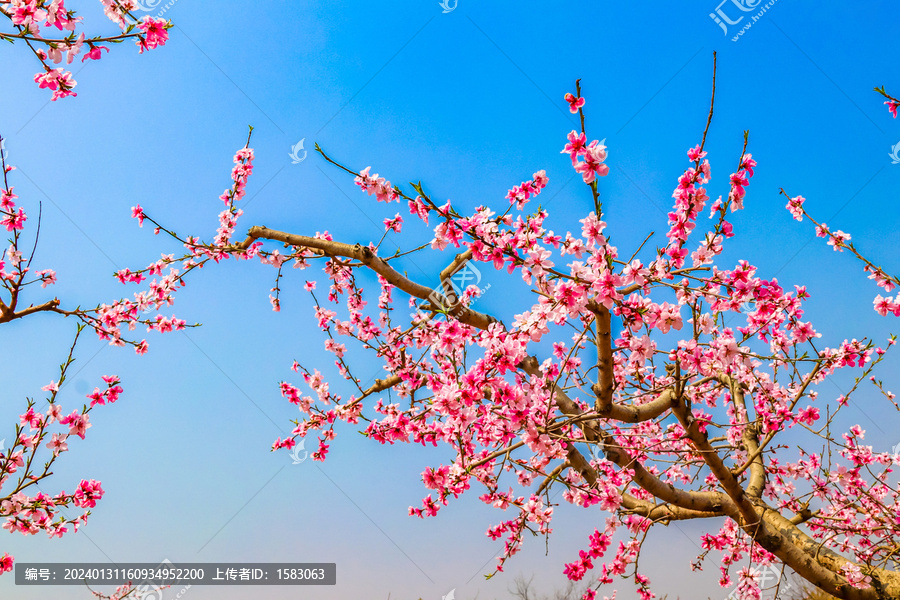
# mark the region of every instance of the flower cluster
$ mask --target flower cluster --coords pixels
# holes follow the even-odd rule
[[[21,231],[24,227],[25,222],[27,219],[26,213],[22,207],[18,207],[14,201],[18,196],[13,193],[13,187],[0,189],[0,216],[2,216],[0,223],[5,227],[7,231]]]
[[[752,154],[746,154],[742,158],[739,170],[730,176],[731,186],[731,190],[729,198],[732,212],[743,208],[743,202],[746,192],[745,188],[749,185],[750,178],[755,174],[753,168],[757,163],[752,158]]]
[[[375,195],[378,202],[390,202],[399,200],[399,195],[387,180],[377,174],[371,175],[369,173],[371,167],[365,167],[354,180],[355,184],[369,195]]]
[[[520,185],[514,186],[508,192],[506,197],[510,202],[515,204],[517,210],[522,211],[527,201],[532,197],[537,197],[549,181],[545,170],[535,172],[531,181],[522,182]]]
[[[586,145],[586,133],[579,134],[573,130],[567,136],[568,141],[561,153],[569,154],[575,169],[582,176],[584,183],[591,184],[597,176],[606,176],[610,169],[604,162],[608,156],[605,145],[595,140]],[[579,162],[579,158],[584,159]]]
[[[63,411],[56,398],[71,361],[71,350],[69,358],[61,367],[60,382],[52,381],[41,389],[49,393],[47,409],[43,411],[36,410],[34,402],[29,400],[27,410],[20,415],[13,444],[10,448],[0,448],[0,517],[3,521],[2,529],[31,536],[44,531],[50,538],[61,537],[70,530],[75,531],[86,523],[90,513],[86,511],[76,517],[66,514],[71,507],[86,509],[94,508],[104,494],[101,483],[93,479],[82,479],[72,494],[62,491],[52,497],[42,492],[29,496],[30,486],[47,478],[51,473],[50,468],[60,455],[69,450],[69,437],[74,436],[84,439],[87,431],[91,426],[89,414],[95,405],[115,402],[123,391],[116,376],[104,376],[105,390],[98,388],[86,396],[91,400],[90,406],[63,416]],[[41,446],[53,452],[42,469],[36,469],[34,460]],[[0,560],[0,573],[12,570],[13,557],[6,553]],[[52,431],[55,425],[64,427],[63,431]],[[9,484],[12,490],[1,491]]]
[[[100,60],[103,51],[109,52],[109,47],[103,43],[118,43],[127,39],[134,39],[140,53],[164,45],[168,39],[168,30],[173,25],[165,20],[147,15],[139,19],[131,12],[139,8],[136,0],[101,0],[106,16],[122,29],[122,33],[114,36],[97,36],[87,37],[84,31],[78,31],[83,19],[65,6],[65,0],[0,0],[0,16],[8,18],[14,30],[8,33],[0,32],[0,40],[13,42],[25,41],[41,63],[43,70],[34,76],[34,81],[42,88],[52,91],[52,100],[78,95],[73,90],[77,83],[72,77],[72,73],[61,67],[53,68],[50,63],[59,65],[64,59],[68,66],[81,54],[83,60]],[[64,32],[64,37],[60,37],[58,32]]]

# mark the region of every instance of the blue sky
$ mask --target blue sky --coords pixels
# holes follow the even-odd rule
[[[335,2],[263,3],[177,1],[164,15],[175,23],[166,47],[138,56],[126,43],[75,73],[78,97],[54,102],[30,80],[38,67],[23,47],[1,45],[0,133],[6,138],[17,193],[31,216],[43,202],[43,222],[36,266],[58,270],[57,289],[33,292],[35,303],[56,294],[68,305],[102,303],[132,292],[110,277],[116,269],[142,267],[177,247],[129,218],[134,203],[179,232],[213,237],[233,154],[252,125],[256,159],[242,221],[306,235],[328,229],[338,240],[363,243],[380,238],[383,219],[404,208],[377,204],[311,151],[314,141],[351,168],[371,167],[397,184],[421,180],[432,195],[467,210],[481,203],[504,208],[507,189],[545,168],[551,182],[541,199],[555,231],[575,231],[591,200],[560,151],[576,121],[562,100],[581,77],[589,139],[607,139],[611,172],[600,184],[609,230],[621,252],[629,255],[651,229],[663,234],[672,187],[687,164],[685,150],[699,142],[708,112],[713,51],[719,52],[716,109],[707,145],[714,175],[709,194],[720,195],[740,153],[744,129],[758,165],[725,262],[748,258],[784,286],[807,285],[812,295],[807,314],[828,343],[867,335],[882,341],[895,324],[870,310],[876,289],[849,256],[836,254],[804,224],[791,220],[778,189],[806,196],[808,210],[831,226],[849,232],[875,263],[900,273],[898,254],[900,169],[888,156],[900,133],[872,86],[900,90],[896,52],[900,8],[888,1],[848,4],[779,0],[735,42],[710,19],[717,1],[618,3],[460,2],[445,15],[436,1],[410,3]],[[562,564],[575,558],[605,514],[560,507],[548,548],[536,537],[507,566],[507,574],[484,580],[502,546],[483,534],[504,515],[479,503],[477,489],[426,522],[405,515],[426,494],[418,478],[424,467],[450,460],[447,450],[380,446],[344,427],[324,463],[292,464],[289,454],[269,452],[270,442],[289,431],[297,412],[277,393],[293,359],[331,374],[302,284],[311,272],[287,274],[280,315],[268,307],[273,269],[230,262],[204,271],[179,293],[174,314],[204,327],[173,335],[150,335],[151,352],[142,358],[86,335],[77,352],[76,374],[59,395],[64,408],[78,406],[103,374],[119,373],[126,392],[117,404],[94,411],[87,441],[74,441],[45,488],[71,490],[82,477],[101,479],[106,493],[86,528],[61,540],[0,535],[0,548],[23,561],[337,562],[338,586],[301,590],[303,598],[440,598],[454,588],[458,598],[503,598],[516,573],[533,574],[541,590],[563,584]],[[2,327],[0,438],[9,437],[25,399],[54,377],[75,323],[38,316]],[[686,570],[706,523],[683,523],[653,532],[642,565],[669,598],[724,598],[712,560],[701,575]],[[854,413],[877,451],[900,442],[897,419],[872,398]],[[481,309],[508,316],[524,310],[523,297],[504,293],[504,275],[490,271]],[[407,262],[410,275],[431,285],[447,256],[427,252]],[[114,33],[94,2],[70,2],[96,31]],[[2,597],[47,598],[48,588],[17,588],[7,575],[0,578]],[[194,587],[184,598],[244,598],[243,588]],[[395,242],[405,248],[431,239],[426,229],[409,225]],[[298,597],[294,587],[265,587],[251,591],[265,600]],[[357,355],[360,378],[382,376],[378,365]],[[81,588],[54,588],[55,598],[87,598]],[[289,150],[302,139],[309,156],[293,165]],[[895,360],[880,374],[899,384]],[[627,584],[618,598],[633,598]]]

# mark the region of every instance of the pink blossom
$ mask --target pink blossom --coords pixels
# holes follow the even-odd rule
[[[45,269],[38,271],[34,274],[37,280],[41,282],[41,287],[45,288],[49,285],[55,284],[57,281],[56,272],[51,269]]]
[[[586,137],[584,133],[578,134],[573,130],[567,135],[568,141],[561,153],[569,154],[573,165],[576,165],[578,157],[583,155],[586,150]]]
[[[34,76],[34,81],[39,84],[39,88],[47,88],[53,91],[52,101],[69,96],[77,96],[77,93],[70,90],[78,83],[71,79],[71,73],[59,68],[57,69],[49,69],[44,73],[39,73]]]
[[[23,209],[19,207],[18,211],[14,213],[12,212],[8,213],[0,222],[6,227],[7,231],[21,231],[24,227],[27,217]]]
[[[398,200],[400,196],[392,186],[390,181],[377,175],[379,174],[369,175],[370,167],[365,167],[354,180],[356,184],[370,195],[375,195],[377,200],[387,202]]]
[[[565,99],[569,104],[569,108],[571,113],[578,113],[578,110],[583,107],[585,103],[585,99],[581,97],[576,98],[572,93],[565,94]]]
[[[426,206],[421,197],[416,197],[415,199],[411,199],[408,203],[410,214],[417,216],[427,225],[428,223],[428,218],[429,208]]]
[[[19,197],[13,193],[14,186],[12,186],[8,189],[0,189],[0,209],[8,212],[14,209],[15,207],[14,199]]]
[[[36,412],[30,406],[24,414],[20,415],[20,424],[24,426],[24,425],[28,424],[31,429],[38,429],[43,425],[44,417],[42,413]]]
[[[609,168],[604,162],[607,157],[606,146],[593,141],[584,154],[584,161],[576,164],[574,169],[582,176],[585,183],[590,183],[594,181],[596,176],[605,176],[609,173]]]
[[[860,566],[849,562],[846,562],[842,568],[841,571],[850,585],[856,588],[865,589],[870,587],[871,577],[862,573]]]
[[[733,173],[730,177],[732,189],[731,190],[730,198],[732,202],[731,207],[732,212],[739,210],[743,208],[743,199],[745,195],[745,188],[749,183],[746,171],[740,170],[736,173]]]
[[[51,404],[46,414],[47,418],[47,424],[52,423],[60,419],[61,411],[61,407],[57,404]]]
[[[896,302],[894,297],[883,297],[879,294],[874,298],[873,302],[875,311],[882,316],[887,316],[890,312],[896,316],[900,316],[900,296],[898,296]]]
[[[47,8],[46,26],[54,26],[61,31],[63,30],[74,31],[76,26],[76,22],[81,20],[80,17],[72,19],[68,19],[68,13],[63,0],[53,0]]]
[[[66,60],[67,64],[71,64],[76,56],[81,53],[85,39],[85,35],[82,31],[75,42],[67,46],[66,50],[67,58]]]
[[[131,208],[132,212],[132,218],[138,218],[139,226],[142,227],[145,216],[142,208],[139,204]]]
[[[805,198],[802,196],[797,196],[790,199],[786,207],[791,213],[794,219],[798,221],[802,221],[803,215],[803,203],[805,202]]]
[[[85,55],[82,59],[82,62],[89,59],[92,60],[100,60],[102,56],[101,50],[110,51],[107,47],[100,45],[94,45],[92,44],[89,51]]]
[[[83,508],[92,508],[96,506],[96,502],[101,499],[104,494],[99,481],[92,479],[90,480],[82,480],[79,485],[74,495],[73,501],[76,506]]]
[[[592,247],[597,246],[601,246],[606,243],[606,239],[602,234],[606,226],[605,222],[597,218],[596,214],[592,212],[583,219],[579,220],[582,224],[582,236],[588,241],[588,245]]]
[[[549,180],[546,175],[546,171],[542,170],[534,173],[532,181],[527,181],[509,190],[506,197],[512,203],[516,203],[518,210],[522,210],[527,200],[540,194],[543,189],[547,184]]]
[[[659,307],[659,314],[656,326],[662,334],[668,333],[670,329],[680,330],[684,326],[680,312],[681,307],[677,305],[671,305],[667,302],[663,302]]]
[[[826,243],[830,246],[832,246],[835,251],[841,252],[844,247],[846,247],[846,242],[850,240],[851,236],[839,230],[837,230],[831,234],[828,242]]]
[[[143,53],[144,50],[149,50],[154,49],[165,44],[168,39],[168,24],[166,20],[152,17],[148,15],[143,18],[138,24],[138,28],[145,35],[136,42],[139,47],[139,53]]]
[[[403,220],[400,214],[398,212],[393,219],[384,219],[385,230],[388,231],[392,230],[400,234]]]
[[[898,113],[898,107],[900,107],[900,103],[890,100],[883,103],[889,106],[887,107],[895,119]]]
[[[553,267],[554,263],[548,259],[553,253],[549,251],[541,248],[537,248],[528,252],[528,256],[523,265],[523,269],[528,269],[534,277],[542,277],[544,273],[545,269],[549,269]]]
[[[707,151],[701,151],[699,144],[693,148],[689,149],[687,153],[689,160],[694,161],[699,161],[707,155]]]
[[[22,26],[29,29],[34,25],[47,18],[47,11],[43,9],[39,9],[36,0],[16,0],[12,3],[11,10],[11,18],[14,24]]]
[[[623,268],[624,283],[627,285],[634,284],[642,287],[648,280],[649,274],[649,270],[643,267],[643,265],[637,258]]]
[[[746,171],[748,178],[752,178],[754,176],[754,172],[753,167],[757,166],[757,162],[752,158],[752,154],[748,153],[744,155],[744,156],[740,166],[741,169]]]
[[[67,434],[53,433],[51,441],[45,446],[53,451],[54,455],[57,455],[68,450],[68,446],[66,442]]]
[[[58,420],[61,425],[69,425],[69,435],[77,435],[83,440],[85,437],[86,430],[92,426],[89,421],[89,415],[80,413],[76,410],[71,413],[71,414]]]
[[[819,419],[819,412],[818,408],[809,406],[800,411],[797,416],[797,421],[809,425],[813,425],[815,421]]]

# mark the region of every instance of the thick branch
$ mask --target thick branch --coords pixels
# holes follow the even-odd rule
[[[282,232],[259,226],[253,226],[248,233],[248,238],[239,247],[246,248],[256,239],[266,239],[280,241],[293,246],[321,250],[328,256],[339,256],[356,260],[380,275],[390,284],[415,297],[425,300],[433,299],[447,306],[453,304],[445,297],[434,290],[411,280],[401,274],[372,252],[370,248],[358,244],[352,245]],[[495,321],[493,317],[470,309],[457,303],[448,312],[460,322],[485,330]]]
[[[805,535],[800,529],[773,509],[764,509],[762,515],[765,532],[755,526],[750,530],[742,524],[742,528],[756,540],[762,547],[776,555],[780,560],[793,569],[806,580],[834,596],[847,600],[886,600],[900,597],[900,574],[876,568],[873,572],[866,571],[873,578],[872,587],[865,589],[858,589],[849,585],[844,578],[836,574],[845,565],[852,562]]]
[[[597,397],[595,407],[598,413],[605,414],[611,409],[614,384],[613,359],[611,329],[611,318],[609,309],[602,305],[595,313],[597,332],[598,366],[598,379],[592,388]]]
[[[681,490],[649,473],[642,464],[617,444],[611,436],[600,429],[596,421],[578,421],[577,425],[584,431],[586,439],[599,441],[607,459],[624,469],[630,469],[634,471],[633,479],[639,486],[662,500],[683,508],[699,511],[718,512],[721,508],[722,499],[728,500],[722,494],[711,492],[693,492]],[[577,418],[584,413],[560,388],[556,387],[552,391],[555,401],[561,412],[567,416]],[[529,356],[520,366],[526,373],[533,374],[539,373],[537,359]],[[569,460],[574,466],[572,451],[580,455],[575,447],[570,447]]]
[[[471,248],[470,248],[456,256],[452,262],[440,273],[440,277],[441,283],[454,275],[465,263],[471,259],[473,254]]]
[[[758,427],[755,422],[750,422],[743,390],[741,384],[726,374],[721,374],[718,379],[724,384],[729,386],[733,403],[742,410],[747,416],[748,421],[745,425],[742,436],[742,441],[748,454],[754,457],[750,462],[750,480],[746,491],[752,498],[760,498],[764,490],[766,482],[765,469],[760,450]]]
[[[622,507],[629,512],[649,518],[655,521],[662,521],[685,520],[697,518],[708,518],[725,516],[721,510],[695,510],[671,504],[654,504],[648,501],[639,499],[628,493],[622,493]],[[570,442],[567,456],[569,464],[581,474],[590,486],[597,486],[597,473],[582,454]],[[717,497],[713,499],[713,506],[720,500],[726,500],[722,494],[712,493]]]
[[[734,471],[735,477],[751,466],[763,451],[774,438],[779,429],[772,429],[765,437],[755,450],[750,452],[744,464],[739,468]],[[822,367],[822,363],[818,362],[808,375],[805,378],[802,385],[795,395],[789,407],[792,411],[799,401],[804,396],[805,391],[816,376]]]
[[[687,433],[689,438],[725,491],[729,500],[723,506],[726,513],[750,536],[764,548],[775,555],[804,578],[829,593],[845,600],[871,600],[900,597],[900,574],[885,572],[885,577],[897,582],[890,595],[885,595],[873,588],[862,590],[848,585],[845,580],[836,573],[848,560],[838,555],[827,562],[822,560],[822,556],[815,554],[820,545],[801,544],[797,542],[805,537],[795,525],[775,511],[763,506],[756,507],[754,501],[762,505],[761,501],[752,497],[746,492],[709,443],[706,434],[702,433],[687,404],[682,404],[673,410]]]
[[[16,312],[13,307],[8,307],[5,305],[0,306],[0,323],[6,323],[38,312],[49,311],[53,311],[59,306],[60,300],[55,298],[37,306],[30,306],[20,311]]]
[[[744,521],[749,524],[759,522],[759,518],[753,505],[746,495],[744,490],[709,442],[707,435],[700,430],[699,424],[694,418],[688,403],[680,403],[673,411],[686,431],[688,437],[724,490],[737,507]]]
[[[627,405],[615,403],[608,404],[603,411],[597,410],[598,418],[610,419],[628,423],[637,423],[646,421],[656,418],[677,404],[675,391],[668,387],[656,399],[641,405]],[[531,356],[521,362],[520,367],[530,375],[540,375],[539,363],[535,357]],[[579,416],[584,413],[570,400],[573,412],[575,411],[572,415],[561,407],[564,413],[570,416]],[[557,395],[569,399],[562,391],[556,390]],[[595,427],[597,421],[592,421]]]

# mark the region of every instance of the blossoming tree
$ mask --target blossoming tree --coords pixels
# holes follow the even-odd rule
[[[137,0],[100,0],[106,16],[122,30],[120,34],[108,36],[98,35],[87,37],[81,28],[82,20],[75,12],[65,7],[65,0],[0,0],[0,15],[7,18],[12,28],[6,32],[0,31],[0,41],[23,42],[30,49],[41,64],[42,70],[33,77],[40,88],[52,90],[52,100],[78,95],[72,89],[78,84],[63,67],[53,68],[47,63],[60,64],[64,59],[68,66],[82,53],[82,60],[100,60],[104,51],[109,53],[109,47],[103,44],[118,44],[130,39],[134,39],[140,53],[165,44],[171,24],[165,20],[146,15],[139,19],[134,13],[138,7]]]
[[[270,302],[279,311],[284,267],[306,269],[320,262],[329,283],[326,301],[320,301],[314,279],[306,283],[327,352],[353,392],[347,399],[331,387],[317,368],[293,364],[311,394],[290,382],[281,382],[281,394],[306,414],[288,438],[275,440],[273,449],[291,448],[305,435],[318,438],[313,460],[324,461],[340,420],[363,429],[377,443],[441,444],[452,451],[453,459],[420,474],[429,495],[408,514],[429,518],[476,483],[484,489],[480,498],[506,515],[486,530],[491,539],[506,539],[498,570],[521,548],[525,531],[549,535],[554,512],[550,490],[562,486],[564,502],[609,514],[604,526],[585,533],[586,547],[562,569],[571,580],[593,582],[585,598],[618,579],[630,580],[643,598],[654,598],[649,579],[636,566],[647,531],[655,524],[691,519],[709,522],[694,569],[712,552],[721,554],[721,586],[736,584],[740,598],[759,598],[758,567],[787,566],[816,587],[845,600],[900,598],[897,546],[900,510],[891,454],[873,452],[858,425],[836,435],[837,418],[868,379],[889,407],[898,405],[872,373],[896,341],[847,340],[833,348],[816,346],[820,334],[804,317],[805,287],[786,289],[746,261],[723,265],[722,247],[735,233],[729,216],[743,208],[757,164],[749,152],[747,134],[724,194],[711,201],[712,168],[704,150],[715,98],[715,75],[709,117],[699,143],[687,152],[688,166],[678,178],[665,241],[652,252],[642,246],[624,255],[609,241],[600,194],[600,179],[608,174],[608,148],[587,136],[581,85],[564,97],[582,122],[563,147],[593,203],[573,231],[561,235],[545,229],[546,210],[524,210],[550,184],[544,170],[509,190],[503,209],[480,206],[471,215],[432,198],[420,182],[406,191],[370,171],[347,168],[316,147],[326,161],[353,176],[358,187],[379,202],[405,202],[411,216],[433,229],[432,250],[452,252],[435,288],[406,276],[399,266],[407,252],[383,255],[380,241],[367,244],[340,242],[326,232],[309,235],[253,226],[245,237],[235,234],[255,155],[249,141],[234,156],[233,185],[223,193],[218,233],[211,241],[176,234],[135,205],[132,215],[184,244],[184,255],[164,257],[159,268],[180,264],[179,279],[197,267],[229,259],[256,260],[277,270]],[[493,315],[474,309],[478,286],[457,287],[454,276],[477,264],[518,276],[532,288],[533,301],[516,315]],[[847,235],[815,221],[817,235],[862,260],[870,278],[888,294],[900,281],[863,257]],[[373,354],[389,374],[368,387],[352,371],[347,342]],[[858,381],[851,391],[832,401],[818,386],[839,371],[852,371]],[[878,295],[873,305],[880,314],[900,316],[900,297]],[[791,216],[812,219],[801,196],[783,191]],[[399,213],[384,221],[386,231],[402,232],[404,218]],[[379,289],[364,292],[362,282],[373,274]],[[148,271],[123,273],[123,280],[140,280]],[[407,298],[412,316],[396,307]],[[892,113],[898,104],[885,93]]]

